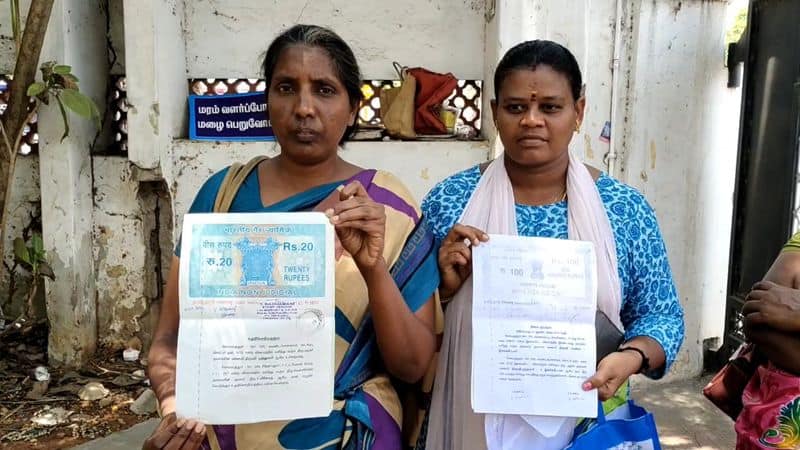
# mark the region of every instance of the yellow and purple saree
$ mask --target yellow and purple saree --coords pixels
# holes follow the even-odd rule
[[[384,370],[368,308],[367,287],[352,258],[345,253],[336,263],[336,346],[335,405],[328,417],[244,425],[217,425],[210,427],[204,448],[218,450],[273,449],[349,449],[396,450],[403,447],[401,428],[403,416],[400,400],[389,377]],[[385,205],[387,218],[384,255],[394,280],[411,310],[417,312],[435,293],[439,278],[433,236],[424,225],[419,207],[399,180],[388,172],[364,170],[351,179],[360,181],[374,201]],[[252,171],[245,180],[229,208],[229,212],[284,212],[313,210],[330,196],[341,182],[317,187],[267,207],[262,205],[257,171]],[[212,212],[214,201],[227,169],[211,177],[199,192],[190,210],[193,213]],[[280,408],[280,405],[258,405],[264,408]]]

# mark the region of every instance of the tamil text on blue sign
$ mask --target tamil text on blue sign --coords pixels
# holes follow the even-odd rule
[[[262,92],[216,96],[201,96],[193,95],[189,97],[189,138],[195,140],[224,141],[269,141],[274,140],[274,136],[270,121],[268,117],[266,100]]]

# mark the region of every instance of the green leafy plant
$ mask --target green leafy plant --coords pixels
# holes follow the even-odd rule
[[[16,264],[30,272],[31,282],[26,298],[26,303],[22,312],[13,322],[4,328],[0,335],[2,337],[17,331],[22,331],[35,325],[40,322],[35,320],[34,302],[40,285],[44,278],[55,279],[54,271],[48,262],[41,235],[34,232],[27,243],[23,238],[16,238],[13,242],[14,257]]]
[[[92,120],[99,128],[100,116],[97,107],[91,99],[80,92],[78,78],[73,74],[72,67],[54,62],[39,63],[44,40],[55,0],[30,0],[23,27],[20,0],[10,0],[11,25],[16,53],[12,81],[9,86],[7,107],[0,121],[0,255],[5,255],[6,236],[12,187],[14,183],[16,162],[21,142],[27,125],[38,113],[41,106],[56,103],[63,119],[64,129],[62,140],[68,136],[70,130],[69,111],[83,118]],[[37,253],[24,255],[21,251],[22,245],[15,243],[16,266],[29,264],[37,280],[53,274],[48,265],[42,265],[44,261],[36,258]],[[25,248],[41,249],[41,236],[38,242],[24,243]],[[35,288],[28,298],[33,299],[36,293]],[[8,268],[6,264],[1,264],[0,271]],[[42,78],[37,82],[37,68]],[[15,274],[10,272],[12,280]],[[31,286],[37,286],[37,281]]]
[[[60,65],[52,60],[41,65],[40,69],[42,76],[42,81],[31,83],[27,89],[28,96],[43,104],[48,105],[53,98],[57,103],[63,119],[64,129],[62,140],[69,135],[69,119],[66,111],[69,110],[83,118],[91,120],[100,128],[100,113],[93,100],[79,91],[79,80],[72,72],[72,67],[67,65]]]
[[[36,233],[31,237],[29,245],[21,238],[14,239],[14,255],[17,262],[32,273],[34,277],[43,276],[48,278],[54,281],[55,277],[52,269],[46,259],[46,253],[44,249],[41,235]]]

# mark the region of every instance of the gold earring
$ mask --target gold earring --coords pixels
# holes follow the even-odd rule
[[[578,133],[580,132],[580,121],[576,120],[576,123],[575,132]]]

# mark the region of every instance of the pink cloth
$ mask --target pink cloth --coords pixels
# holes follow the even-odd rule
[[[743,409],[736,421],[735,428],[737,435],[737,450],[786,449],[800,449],[800,377],[785,372],[770,364],[766,366],[760,366],[745,389],[743,396]]]

